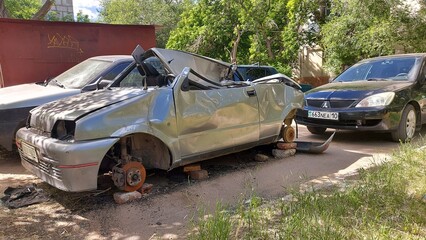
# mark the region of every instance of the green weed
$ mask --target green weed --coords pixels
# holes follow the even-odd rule
[[[261,198],[254,195],[248,200],[238,206],[233,216],[224,213],[223,209],[218,208],[212,218],[199,222],[198,228],[202,230],[196,239],[426,239],[426,203],[424,199],[426,192],[426,148],[420,148],[411,144],[403,144],[393,156],[391,161],[367,170],[359,170],[359,179],[342,191],[337,188],[300,193],[299,191],[293,191],[291,200],[281,200],[263,203]],[[218,231],[221,235],[217,236]]]

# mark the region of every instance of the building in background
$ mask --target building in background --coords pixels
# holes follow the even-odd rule
[[[51,14],[56,15],[57,18],[61,19],[72,18],[72,20],[74,15],[73,8],[73,0],[55,0],[55,2],[52,7],[48,14],[48,15]],[[43,5],[46,1],[47,0],[42,0]]]
[[[299,52],[298,66],[293,70],[293,76],[301,83],[305,84],[309,84],[314,87],[316,87],[328,83],[330,78],[332,74],[326,71],[323,66],[324,59],[323,54],[323,50],[319,46],[311,47],[306,45],[301,48]]]

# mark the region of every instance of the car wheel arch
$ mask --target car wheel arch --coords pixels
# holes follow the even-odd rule
[[[398,142],[407,142],[411,140],[414,136],[414,135],[417,130],[419,122],[419,112],[416,107],[415,104],[407,103],[401,112],[401,118],[398,125],[397,129],[391,132],[391,136],[393,141]],[[414,114],[415,119],[411,119],[410,116],[410,111],[414,111],[415,116]],[[415,121],[416,126],[411,126],[410,122],[413,122],[411,121]]]
[[[417,129],[415,130],[420,130],[421,127],[424,119],[422,119],[421,108],[418,102],[414,100],[407,102],[407,103],[404,107],[401,112],[409,105],[412,105],[414,108],[416,115],[417,122],[416,123]]]
[[[126,139],[127,148],[131,157],[132,161],[140,161],[146,169],[155,168],[164,170],[168,170],[172,163],[173,155],[170,149],[162,140],[155,136],[151,134],[143,132],[137,132],[126,135],[119,137],[115,142],[110,148],[103,158],[99,168],[99,174],[101,174],[111,170],[113,166],[117,164],[114,159],[120,158],[121,154],[121,150],[120,145],[123,139]]]

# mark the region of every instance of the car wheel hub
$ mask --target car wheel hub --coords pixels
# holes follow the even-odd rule
[[[146,176],[146,172],[144,166],[139,162],[133,161],[127,163],[122,167],[115,167],[113,170],[113,177],[114,183],[120,190],[129,191],[127,192],[135,191],[142,187],[143,183],[145,182]]]
[[[406,125],[406,130],[407,138],[412,138],[414,135],[416,127],[416,118],[415,113],[414,111],[410,111],[407,116]]]

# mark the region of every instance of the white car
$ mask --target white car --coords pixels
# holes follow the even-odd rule
[[[101,85],[106,85],[134,61],[130,55],[112,55],[110,56],[99,56],[90,58],[78,64],[56,77],[45,82],[26,84],[0,88],[0,145],[7,150],[12,151],[14,144],[14,139],[16,131],[25,125],[26,119],[30,110],[42,104],[84,92],[96,90],[99,86],[98,82],[103,81]]]

